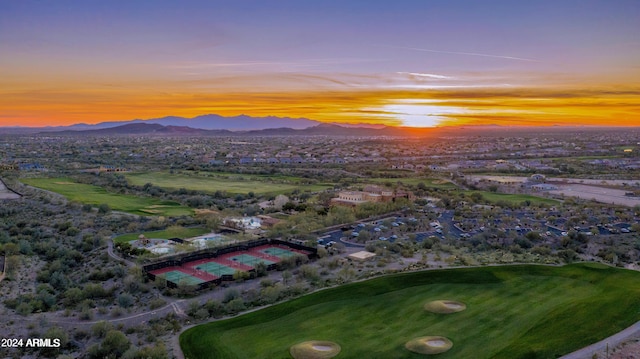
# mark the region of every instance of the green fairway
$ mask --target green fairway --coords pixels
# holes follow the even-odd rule
[[[432,178],[410,177],[405,178],[377,178],[363,179],[362,182],[367,183],[371,182],[372,183],[380,184],[389,183],[395,184],[396,183],[401,183],[405,185],[412,185],[416,186],[422,183],[428,188],[451,189],[458,188],[455,184],[447,180],[437,179]]]
[[[180,344],[187,358],[290,358],[289,350],[292,345],[311,340],[331,341],[341,346],[340,358],[426,358],[406,349],[405,344],[413,339],[429,336],[441,336],[452,340],[453,347],[437,358],[554,358],[600,340],[625,328],[640,319],[640,273],[587,263],[556,267],[524,265],[520,266],[472,268],[426,271],[388,276],[321,291],[287,302],[234,318],[197,326],[186,331],[180,337]],[[424,304],[435,300],[454,300],[466,304],[466,310],[449,314],[438,314],[425,311]]]
[[[166,230],[153,231],[136,233],[131,233],[118,236],[114,238],[114,242],[119,243],[129,242],[138,239],[140,234],[144,234],[146,238],[153,239],[165,239],[178,238],[182,239],[194,237],[212,232],[205,228],[197,227],[191,228],[174,226],[166,229]]]
[[[560,201],[553,199],[547,198],[524,194],[512,194],[498,193],[486,191],[464,191],[465,194],[469,195],[473,193],[480,193],[485,200],[492,202],[504,201],[512,204],[519,205],[528,200],[531,204],[542,204],[551,205],[551,206],[560,204]]]
[[[271,194],[272,195],[292,192],[295,190],[317,192],[333,187],[328,184],[315,184],[305,183],[302,178],[291,177],[287,176],[271,176],[228,174],[205,175],[201,174],[171,174],[167,172],[146,172],[144,173],[130,173],[124,174],[128,181],[134,185],[141,186],[150,183],[161,188],[176,189],[184,188],[190,190],[202,191],[212,193],[218,191],[222,191],[232,194],[247,194],[250,192],[261,195]]]
[[[96,186],[74,182],[71,178],[30,178],[28,179],[21,179],[23,183],[36,187],[58,193],[66,197],[70,200],[93,205],[107,204],[111,209],[134,214],[147,216],[151,215],[174,216],[191,215],[193,212],[190,208],[183,206],[176,202],[172,201],[168,201],[147,197],[140,197],[107,192],[104,188]]]

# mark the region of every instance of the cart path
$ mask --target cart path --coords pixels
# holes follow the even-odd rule
[[[591,359],[594,353],[606,351],[607,347],[611,350],[626,341],[634,337],[640,336],[640,321],[639,321],[624,330],[598,342],[561,357],[558,359]]]

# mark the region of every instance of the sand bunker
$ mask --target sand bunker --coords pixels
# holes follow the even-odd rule
[[[333,347],[324,345],[312,345],[312,347],[314,350],[323,351],[329,351],[333,350]]]
[[[158,210],[142,208],[138,210],[145,213],[154,214],[160,213],[163,211]]]
[[[437,354],[445,352],[449,350],[454,345],[448,338],[439,336],[427,336],[425,337],[416,338],[410,341],[405,344],[405,348],[413,352],[421,354]]]
[[[327,359],[335,357],[341,351],[341,347],[336,343],[328,341],[307,341],[295,345],[290,348],[290,354],[295,359]]]
[[[438,300],[436,301],[429,302],[424,305],[424,309],[431,312],[436,313],[445,314],[458,312],[462,311],[466,309],[466,305],[460,302],[448,300]]]

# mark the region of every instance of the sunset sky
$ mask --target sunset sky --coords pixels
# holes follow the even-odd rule
[[[534,1],[492,0],[369,0],[143,1],[0,1],[0,126],[41,126],[178,116],[191,117],[205,114],[298,117],[330,122],[369,123],[423,127],[465,124],[536,125],[640,125],[640,0],[538,0]]]

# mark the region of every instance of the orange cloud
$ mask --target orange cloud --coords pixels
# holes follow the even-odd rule
[[[629,86],[556,86],[482,87],[462,86],[418,89],[402,88],[402,86],[385,87],[387,83],[374,76],[353,77],[348,81],[313,75],[291,75],[277,76],[252,76],[168,82],[122,82],[111,85],[91,86],[77,82],[41,87],[24,85],[0,90],[0,125],[44,126],[161,117],[171,115],[189,117],[212,113],[228,116],[238,115],[304,117],[320,121],[351,123],[371,123],[391,125],[434,126],[469,124],[532,125],[611,125],[640,126],[640,88]]]

